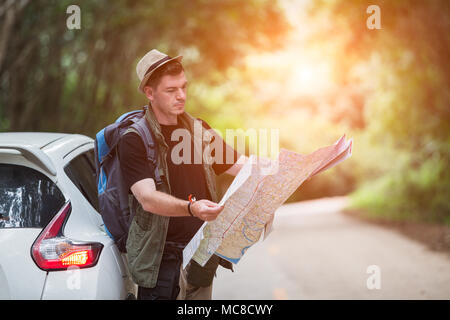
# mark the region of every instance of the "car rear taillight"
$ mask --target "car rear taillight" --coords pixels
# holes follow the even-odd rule
[[[33,244],[31,248],[31,254],[34,261],[40,269],[47,271],[62,270],[75,266],[81,268],[85,268],[95,266],[99,258],[103,244],[96,242],[85,242],[72,240],[63,236],[63,230],[66,222],[71,212],[71,205],[68,201],[63,207],[43,230]]]

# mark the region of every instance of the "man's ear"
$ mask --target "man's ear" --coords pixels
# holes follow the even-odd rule
[[[153,91],[152,87],[147,85],[143,89],[145,96],[146,94],[147,99],[151,101],[152,99],[153,101]]]

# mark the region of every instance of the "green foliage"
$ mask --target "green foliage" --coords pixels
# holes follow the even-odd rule
[[[0,117],[8,119],[0,121],[0,130],[21,131],[55,131],[83,133],[92,136],[102,127],[124,112],[145,104],[146,98],[137,91],[138,81],[135,71],[136,62],[150,49],[156,48],[171,55],[184,54],[183,63],[190,76],[197,81],[209,82],[212,73],[222,71],[238,63],[248,50],[271,50],[281,43],[288,26],[276,2],[255,0],[249,1],[158,0],[136,1],[129,0],[105,1],[32,0],[34,1],[9,2],[0,14],[13,16],[12,24],[0,19],[0,25],[3,29],[11,25],[4,62],[0,64]],[[73,3],[81,8],[81,30],[69,30],[66,26],[66,8]]]
[[[450,222],[450,176],[449,172],[450,156],[450,73],[448,67],[450,39],[450,19],[450,3],[446,1],[380,1],[373,3],[369,1],[358,0],[354,1],[316,1],[311,12],[330,21],[325,30],[319,30],[322,38],[316,41],[320,43],[329,31],[343,36],[336,36],[329,45],[338,51],[339,63],[336,80],[341,83],[356,82],[348,70],[358,65],[363,65],[365,69],[358,79],[368,88],[363,109],[365,126],[358,136],[360,143],[355,145],[354,157],[357,162],[358,173],[355,177],[361,187],[352,196],[354,207],[366,209],[371,215],[393,219],[407,219],[441,222]],[[361,15],[370,4],[378,4],[381,10],[381,30],[368,30]]]
[[[409,220],[424,221],[438,223],[450,223],[450,204],[447,197],[450,193],[450,181],[449,166],[447,162],[438,155],[435,155],[430,158],[422,162],[419,167],[411,170],[411,166],[407,166],[401,170],[382,177],[374,181],[368,182],[360,189],[352,195],[352,208],[364,208],[369,214],[369,216],[397,220]]]
[[[307,26],[309,31],[307,40],[298,44],[297,50],[316,48],[314,52],[331,61],[334,90],[316,93],[314,97],[290,96],[285,91],[298,88],[290,66],[273,59],[279,69],[247,70],[244,58],[250,53],[285,49],[290,43],[286,37],[289,27],[277,2],[264,0],[241,1],[237,0],[169,0],[136,1],[132,0],[106,1],[33,0],[29,1],[10,1],[0,12],[0,88],[0,131],[55,131],[81,133],[92,136],[102,127],[124,112],[145,104],[145,97],[137,91],[138,81],[134,68],[140,57],[153,47],[172,55],[181,54],[189,82],[187,110],[208,122],[223,134],[225,129],[250,128],[279,129],[281,147],[301,153],[310,153],[319,147],[333,143],[344,133],[355,139],[352,158],[307,182],[291,196],[290,201],[344,194],[358,188],[352,197],[355,206],[367,209],[371,214],[397,219],[410,219],[443,222],[450,222],[449,196],[450,192],[450,72],[448,67],[450,42],[450,2],[446,0],[373,1],[357,0],[311,1]],[[372,4],[380,5],[382,30],[368,30],[366,26],[366,8]],[[66,25],[66,7],[77,3],[81,9],[81,30],[67,30]]]

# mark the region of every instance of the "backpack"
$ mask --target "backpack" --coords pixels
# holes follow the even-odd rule
[[[107,126],[101,130],[96,134],[95,143],[96,181],[98,189],[99,210],[104,222],[105,230],[110,237],[114,240],[118,248],[122,252],[126,252],[126,243],[128,235],[128,231],[133,217],[129,207],[128,196],[128,189],[125,187],[120,166],[120,161],[118,153],[118,143],[123,135],[131,130],[139,134],[146,148],[146,153],[147,159],[155,165],[155,179],[156,185],[161,185],[161,181],[157,165],[157,150],[152,133],[145,118],[145,113],[148,106],[145,106],[143,110],[137,110],[126,113],[119,117],[114,123]]]

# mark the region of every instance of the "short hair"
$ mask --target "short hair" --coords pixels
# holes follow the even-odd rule
[[[150,87],[155,88],[159,85],[161,78],[165,75],[177,75],[184,71],[184,69],[181,63],[177,60],[173,60],[156,69],[150,77],[147,82],[145,86],[152,86]]]

